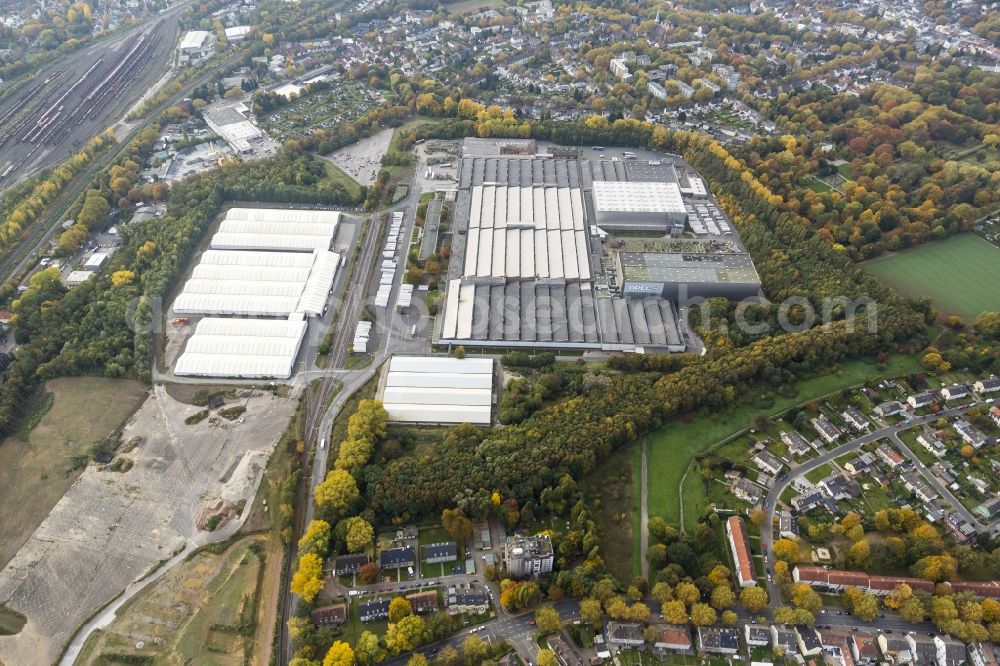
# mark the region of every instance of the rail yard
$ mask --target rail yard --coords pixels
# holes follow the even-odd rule
[[[25,91],[0,104],[0,187],[11,186],[41,170],[59,163],[82,146],[91,138],[112,126],[138,97],[163,73],[171,59],[176,31],[176,17],[168,15],[149,25],[132,29],[106,43],[95,45],[53,63],[47,71],[39,73]]]

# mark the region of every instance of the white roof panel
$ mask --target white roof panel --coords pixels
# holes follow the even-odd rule
[[[384,391],[383,403],[412,404],[426,404],[431,400],[433,404],[448,405],[489,405],[492,397],[492,387],[480,388],[420,387],[387,386]]]
[[[208,317],[200,321],[174,368],[175,375],[183,376],[261,378],[276,378],[285,379],[291,376],[293,368],[307,325],[303,320],[287,320],[221,319]]]
[[[490,421],[490,407],[463,405],[412,405],[385,403],[384,407],[389,414],[390,420],[397,422],[426,423],[470,423],[480,425],[488,425]]]

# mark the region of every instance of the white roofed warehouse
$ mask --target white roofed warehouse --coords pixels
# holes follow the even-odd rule
[[[454,423],[490,424],[493,399],[493,360],[489,358],[414,357],[394,356],[387,365],[379,395],[392,422],[445,424]]]
[[[185,329],[178,330],[171,348],[180,350],[173,372],[178,376],[254,379],[289,379],[293,374],[311,319],[320,322],[327,311],[342,256],[330,250],[340,221],[339,211],[237,208],[228,210],[208,248],[200,256],[170,307],[174,325],[194,325],[194,333],[185,340]]]
[[[302,319],[277,320],[205,318],[200,321],[176,364],[174,372],[178,376],[257,378],[287,379],[292,375],[294,364],[308,324]]]

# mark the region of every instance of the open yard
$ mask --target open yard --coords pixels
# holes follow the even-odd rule
[[[145,396],[146,390],[139,382],[88,377],[54,379],[45,384],[52,397],[51,407],[24,438],[10,437],[0,444],[0,507],[5,517],[0,523],[0,567],[6,564],[26,541],[79,475],[83,468],[73,470],[73,456],[85,454],[92,444],[103,439],[128,418]],[[39,409],[48,401],[40,400],[33,401]],[[33,423],[30,414],[25,420]]]
[[[1000,281],[1000,249],[970,232],[877,259],[865,264],[865,268],[890,286],[909,296],[929,296],[939,310],[971,318],[985,310],[1000,310],[1000,291],[996,286]]]
[[[858,360],[844,363],[828,373],[800,382],[797,395],[791,398],[758,396],[755,402],[718,414],[699,416],[689,423],[675,421],[649,435],[649,487],[648,500],[650,516],[663,516],[668,522],[677,523],[680,518],[680,494],[681,480],[689,463],[695,455],[747,427],[750,418],[757,414],[774,415],[806,401],[864,382],[873,376],[892,376],[906,373],[919,368],[919,359],[903,356],[893,356],[884,370],[878,370],[869,362]],[[684,499],[684,521],[687,529],[693,529],[708,503],[703,482],[695,469],[686,477],[682,492]]]
[[[150,657],[157,663],[242,664],[254,640],[257,593],[265,541],[269,537],[259,536],[242,539],[220,552],[213,548],[203,550],[173,570],[125,606],[110,626],[94,633],[88,641],[77,663],[83,665],[107,663],[117,657],[123,660]]]

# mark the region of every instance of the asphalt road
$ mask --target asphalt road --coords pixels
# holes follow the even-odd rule
[[[903,429],[907,429],[945,417],[950,417],[965,413],[979,402],[944,410],[936,414],[915,417],[896,425],[887,427],[865,434],[803,463],[775,483],[766,496],[764,525],[773,526],[777,504],[783,491],[797,478],[839,457],[856,450],[866,444],[888,437],[898,443],[898,432]],[[768,573],[773,571],[774,559],[774,527],[762,530],[762,546],[765,569]],[[779,588],[770,575],[766,584],[771,608],[781,605],[781,600]],[[934,478],[929,474],[925,474],[924,466],[918,461],[917,467],[925,477]],[[957,509],[963,505],[956,502],[953,506]],[[903,446],[903,451],[908,451],[907,447]]]

